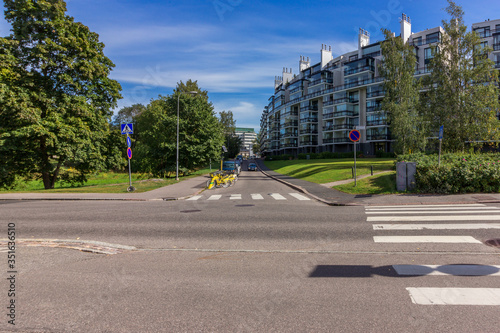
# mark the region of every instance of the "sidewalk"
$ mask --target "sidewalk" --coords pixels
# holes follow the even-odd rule
[[[374,195],[357,195],[347,194],[331,188],[328,184],[318,184],[283,175],[271,170],[265,166],[262,160],[256,160],[257,164],[263,173],[272,178],[281,182],[326,204],[334,206],[361,205],[398,205],[421,204],[462,204],[485,203],[500,203],[500,193],[483,193],[444,195],[408,194]]]

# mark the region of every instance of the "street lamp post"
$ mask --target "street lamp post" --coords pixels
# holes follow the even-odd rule
[[[177,107],[177,122],[176,141],[176,181],[180,180],[179,179],[179,110],[180,100],[180,96],[182,93],[180,90],[178,94]],[[189,93],[193,96],[197,94],[199,92],[195,91],[190,91]]]

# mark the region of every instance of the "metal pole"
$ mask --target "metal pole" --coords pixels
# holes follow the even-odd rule
[[[439,147],[438,162],[438,166],[440,166],[440,162],[441,152],[442,139],[439,139]]]
[[[130,159],[128,159],[129,175],[129,187],[133,186],[132,185],[131,180],[131,163]]]
[[[177,111],[177,126],[176,145],[176,181],[180,180],[179,179],[179,109],[180,91],[178,92]]]
[[[354,142],[354,184],[355,188],[357,186],[356,179],[356,142]]]

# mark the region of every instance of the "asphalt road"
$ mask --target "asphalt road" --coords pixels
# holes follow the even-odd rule
[[[371,211],[363,207],[331,207],[299,195],[291,189],[256,172],[247,172],[244,164],[240,179],[233,187],[206,191],[190,200],[134,202],[96,201],[64,201],[0,202],[2,226],[14,222],[18,242],[16,262],[16,326],[9,325],[4,317],[0,323],[0,330],[26,332],[397,332],[497,332],[500,305],[495,305],[496,293],[492,297],[494,305],[455,305],[454,301],[462,299],[459,292],[471,289],[484,300],[482,292],[496,292],[499,282],[500,249],[483,244],[489,239],[500,238],[500,229],[490,229],[498,220],[483,221],[484,216],[500,216],[486,205],[481,207],[443,207],[443,211]],[[76,247],[78,243],[55,243],[54,239],[75,241],[94,241],[131,246],[136,249],[119,249],[117,254],[101,254],[79,251],[61,246]],[[474,243],[399,243],[376,242],[377,237],[413,236],[468,237]],[[454,225],[458,223],[489,224],[481,229],[402,230],[402,224]],[[470,221],[391,221],[402,216],[471,216]],[[446,304],[422,305],[413,293],[431,287]],[[487,271],[477,276],[431,275],[438,272],[449,273],[457,264],[477,274],[477,264]],[[5,256],[0,287],[4,309],[8,304],[7,253],[0,253]],[[405,275],[397,271],[398,267],[425,267],[425,273]],[[379,224],[392,225],[394,229],[375,229]],[[475,211],[480,208],[488,212]]]

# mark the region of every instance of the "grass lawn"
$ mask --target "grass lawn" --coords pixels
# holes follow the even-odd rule
[[[387,173],[384,173],[363,179],[357,181],[355,187],[353,182],[346,184],[335,186],[333,188],[346,193],[355,194],[387,194],[398,193],[396,190],[396,180],[395,182],[396,174],[395,170]]]
[[[104,172],[89,176],[89,181],[82,186],[71,187],[71,185],[62,183],[56,183],[55,188],[50,190],[45,190],[41,180],[36,180],[24,182],[19,182],[13,190],[8,190],[0,189],[0,193],[30,192],[43,193],[127,193],[127,188],[129,185],[129,177],[128,173],[123,173]],[[176,183],[175,178],[157,179],[147,179],[147,176],[143,174],[132,174],[132,185],[136,188],[135,192],[139,193],[149,191],[161,187]],[[207,174],[211,171],[208,168],[199,170],[188,176],[183,177],[179,177],[180,181],[201,175]]]
[[[316,160],[303,160],[265,161],[265,165],[276,172],[319,184],[349,179],[352,179],[352,167],[355,165],[353,159],[318,159]],[[376,172],[388,170],[392,170],[394,165],[394,159],[390,158],[358,158],[356,163],[357,175],[371,174],[370,166],[373,165],[373,171]]]

